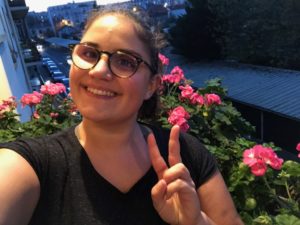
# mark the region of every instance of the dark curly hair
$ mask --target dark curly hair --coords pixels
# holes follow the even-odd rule
[[[158,55],[160,51],[166,44],[163,34],[159,31],[158,27],[153,26],[149,18],[146,14],[141,11],[135,11],[124,8],[116,7],[110,7],[104,7],[96,11],[93,11],[86,24],[83,32],[83,36],[85,34],[95,20],[105,15],[119,15],[123,16],[132,20],[135,26],[136,31],[139,38],[144,44],[148,50],[150,55],[151,65],[153,69],[152,76],[162,73],[162,65],[159,59]],[[159,97],[156,91],[149,99],[144,101],[139,111],[138,115],[138,119],[146,120],[150,120],[155,119],[158,112],[159,106]]]

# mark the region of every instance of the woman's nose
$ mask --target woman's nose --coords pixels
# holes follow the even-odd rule
[[[101,79],[111,80],[112,78],[112,74],[109,68],[108,63],[109,63],[108,61],[109,59],[107,55],[103,54],[102,54],[100,59],[96,65],[89,71],[89,75],[96,78]]]

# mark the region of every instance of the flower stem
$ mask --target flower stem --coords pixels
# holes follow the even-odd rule
[[[289,189],[289,188],[286,180],[285,185],[285,186],[289,200],[293,200],[292,199]]]
[[[272,189],[269,184],[265,176],[263,176],[263,180],[265,184],[269,190],[272,195],[273,195],[275,199],[281,207],[286,207],[286,204],[283,204],[283,203],[278,197],[276,193],[275,189]]]

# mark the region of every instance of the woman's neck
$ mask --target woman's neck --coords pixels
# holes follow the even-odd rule
[[[102,151],[116,149],[120,149],[120,146],[122,146],[122,149],[127,148],[135,144],[137,139],[139,139],[142,135],[139,125],[136,121],[132,121],[125,123],[113,125],[106,126],[102,124],[98,124],[87,120],[83,120],[76,128],[76,135],[79,141],[84,148],[94,149],[98,149]]]

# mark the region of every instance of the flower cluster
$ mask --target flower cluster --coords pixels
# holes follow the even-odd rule
[[[41,86],[40,92],[34,91],[33,93],[25,94],[22,97],[20,101],[23,107],[28,106],[33,109],[33,113],[32,117],[35,119],[39,119],[43,118],[50,117],[51,120],[55,121],[61,117],[65,117],[69,115],[77,115],[76,108],[71,100],[60,95],[66,93],[66,87],[61,83],[52,83],[48,81],[45,84]]]
[[[159,53],[159,58],[162,63],[162,65],[166,66],[169,65],[169,59],[165,56],[163,54]]]
[[[13,110],[17,107],[16,98],[17,97],[12,96],[10,97],[6,100],[2,100],[2,104],[0,104],[0,116],[3,112]]]
[[[58,94],[65,93],[66,91],[66,87],[61,83],[52,83],[48,81],[48,82],[45,83],[45,85],[42,85],[40,90],[42,94],[46,94],[51,95],[53,96]]]
[[[22,107],[25,107],[26,105],[33,106],[40,103],[41,102],[43,98],[43,94],[40,93],[36,91],[32,92],[34,93],[29,93],[25,94],[22,96],[20,101],[22,105]]]
[[[208,107],[212,105],[219,105],[222,103],[220,98],[217,94],[211,93],[205,94],[204,96],[200,94],[199,94],[188,84],[184,85],[186,86],[179,86],[179,88],[181,91],[181,98],[190,101],[191,104],[197,104],[201,106],[204,105]]]
[[[171,70],[170,74],[164,75],[162,76],[162,80],[163,82],[174,83],[178,84],[182,81],[186,79],[184,76],[183,70],[178,66],[176,66]]]
[[[169,115],[168,122],[173,125],[179,125],[181,130],[184,132],[185,132],[189,129],[189,125],[188,125],[187,121],[190,117],[189,113],[181,106],[178,106],[169,113]]]
[[[166,74],[162,76],[162,86],[161,88],[162,92],[161,99],[164,105],[166,111],[168,111],[168,117],[167,121],[172,125],[178,124],[183,132],[187,132],[190,128],[188,121],[192,116],[192,114],[197,115],[201,115],[198,113],[202,110],[202,115],[207,116],[211,108],[222,103],[220,96],[215,93],[204,93],[200,94],[198,90],[196,90],[190,85],[191,81],[186,78],[183,71],[179,66],[175,66],[171,71],[170,74]],[[169,60],[165,55],[160,54],[159,57],[163,65],[169,65]],[[196,108],[193,106],[197,106]]]
[[[267,169],[267,165],[270,165],[273,169],[280,170],[282,166],[283,162],[283,159],[279,158],[272,148],[261,146],[263,145],[256,145],[250,149],[246,149],[243,154],[243,162],[251,168],[251,172],[255,175],[258,176],[262,176],[266,173]]]
[[[296,147],[296,150],[299,151],[298,156],[299,159],[300,157],[300,143],[298,143]]]

